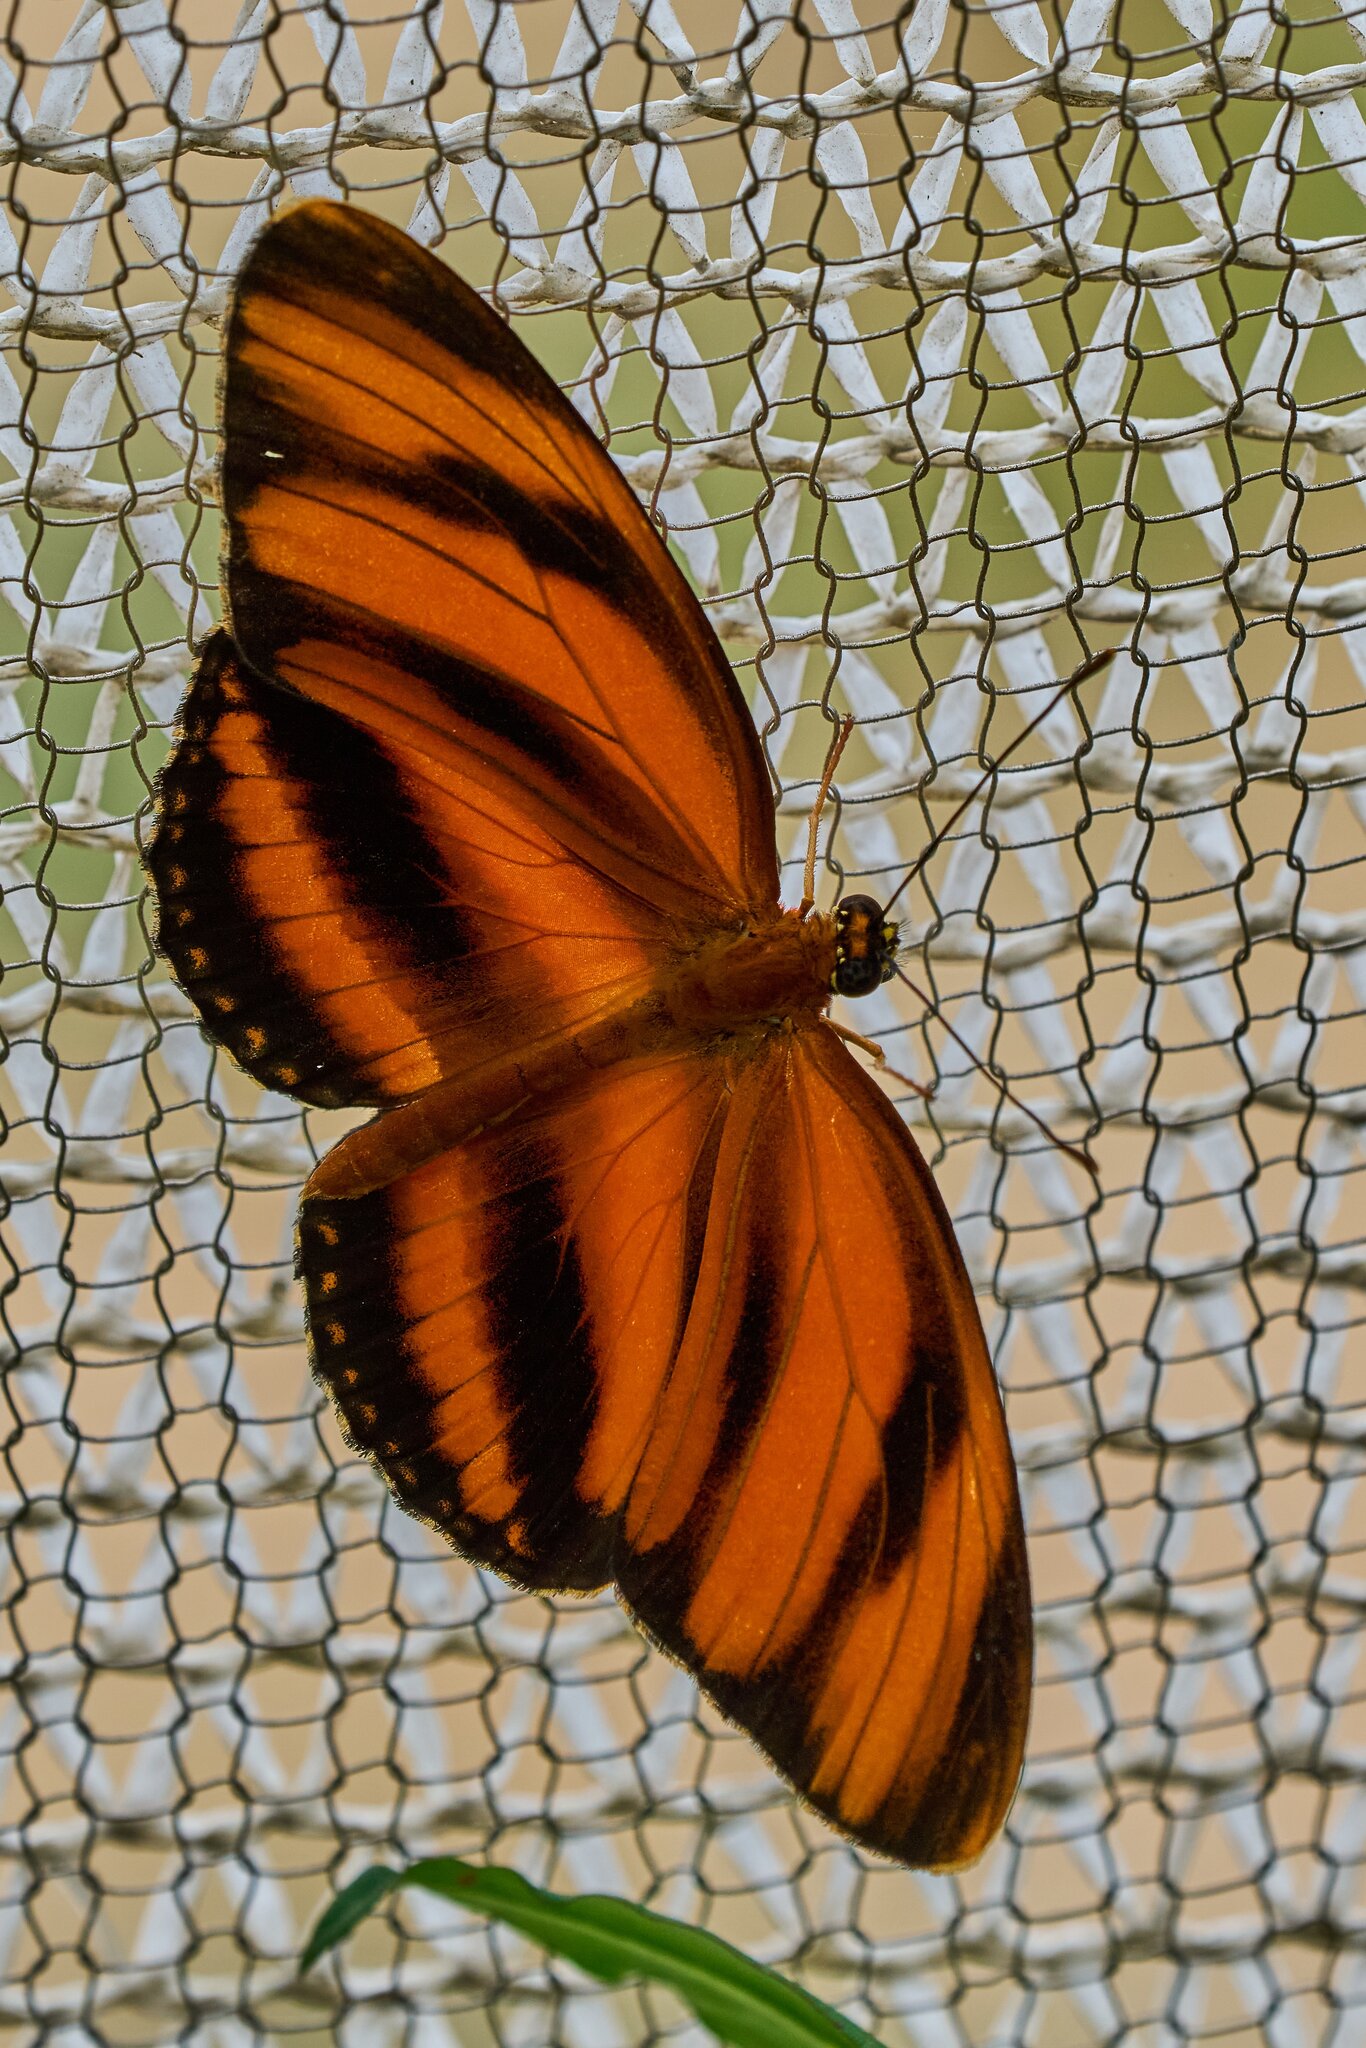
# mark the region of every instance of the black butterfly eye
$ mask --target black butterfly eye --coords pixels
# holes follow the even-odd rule
[[[892,976],[900,928],[888,920],[881,906],[871,897],[856,895],[845,898],[836,910],[836,962],[830,983],[833,991],[848,998],[868,995]]]

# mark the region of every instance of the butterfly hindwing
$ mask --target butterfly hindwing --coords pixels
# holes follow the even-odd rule
[[[221,629],[204,646],[182,715],[182,738],[163,771],[147,861],[158,895],[159,942],[212,1032],[259,1081],[326,1105],[401,1102],[524,1041],[567,1033],[630,997],[657,965],[673,929],[652,907],[568,856],[558,821],[533,803],[489,800],[474,757],[428,753],[409,736],[362,725],[339,710],[267,681],[246,666]]]
[[[181,718],[182,736],[161,777],[158,823],[146,856],[158,896],[159,943],[214,1034],[259,1081],[322,1105],[402,1099],[439,1078],[442,1068],[433,1042],[458,1006],[461,978],[493,939],[469,907],[463,917],[442,882],[430,831],[411,802],[417,782],[369,736],[335,712],[266,683],[242,665],[227,634],[219,629],[205,643]],[[367,831],[356,831],[356,790],[367,791]]]
[[[750,1731],[816,1808],[863,1840],[917,1866],[953,1865],[976,1856],[999,1827],[1019,1776],[1030,1686],[1031,1631],[1028,1577],[1015,1475],[999,1397],[966,1273],[942,1202],[911,1138],[880,1091],[826,1027],[779,1036],[745,1072],[732,1097],[690,1319],[627,1509],[620,1590],[646,1629],[697,1672],[719,1706]]]
[[[298,1243],[315,1367],[358,1448],[376,1458],[404,1507],[435,1523],[468,1554],[535,1589],[588,1589],[611,1580],[618,1519],[681,1334],[700,1254],[726,1090],[726,1072],[703,1060],[673,1058],[616,1065],[356,1200],[304,1197]]]
[[[316,1360],[357,1444],[377,1458],[405,1505],[440,1525],[469,1554],[536,1588],[617,1585],[632,1612],[830,1820],[907,1862],[940,1866],[976,1856],[1000,1823],[1018,1776],[1029,1684],[1029,1593],[1018,1500],[1001,1407],[965,1273],[934,1185],[900,1120],[834,1036],[821,1027],[774,1036],[759,1052],[616,1067],[360,1200],[304,1204],[300,1243]]]

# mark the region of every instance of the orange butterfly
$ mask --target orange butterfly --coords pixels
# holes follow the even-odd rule
[[[866,897],[829,915],[780,908],[771,787],[752,722],[712,627],[630,490],[548,375],[471,289],[391,226],[333,203],[307,203],[270,224],[244,267],[226,334],[222,434],[228,624],[205,642],[163,778],[147,862],[160,900],[160,944],[212,1035],[257,1080],[310,1104],[377,1107],[309,1177],[297,1228],[314,1366],[356,1447],[377,1462],[401,1504],[521,1587],[583,1593],[613,1582],[627,1610],[837,1829],[911,1866],[952,1867],[976,1858],[1002,1823],[1020,1772],[1031,1685],[1031,1608],[1015,1472],[983,1331],[946,1211],[904,1124],[825,1018],[830,993],[865,994],[890,973],[897,932]]]

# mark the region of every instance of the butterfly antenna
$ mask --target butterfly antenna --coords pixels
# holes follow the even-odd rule
[[[999,769],[1049,716],[1063,698],[1109,665],[1119,650],[1111,646],[1086,660],[1064,681],[1039,712],[1007,746],[991,768],[987,769],[941,828],[932,835],[883,908],[889,909],[955,827]]]
[[[964,1051],[975,1068],[990,1080],[1004,1099],[1027,1117],[1054,1146],[1087,1171],[1099,1185],[1099,1169],[1086,1147],[1074,1145],[1059,1137],[1046,1121],[1017,1096],[1004,1079],[985,1063],[944,1014],[942,1008],[905,973],[898,963],[894,971],[930,1014],[936,1016],[950,1038]]]
[[[828,797],[836,770],[855,725],[854,716],[844,716],[831,742],[809,824],[808,845],[803,877],[803,896],[798,912],[798,918],[804,920],[814,905],[818,834],[821,814]]]

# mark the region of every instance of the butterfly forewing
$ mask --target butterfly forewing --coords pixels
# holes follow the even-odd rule
[[[382,728],[401,715],[436,752],[470,749],[591,831],[576,850],[670,910],[768,904],[776,894],[771,792],[752,726],[715,636],[627,486],[549,377],[476,295],[427,252],[357,211],[305,208],[285,216],[259,246],[239,288],[227,341],[224,479],[231,617],[238,644],[252,665]],[[405,691],[367,681],[373,660],[405,674]]]
[[[227,330],[223,420],[228,624],[202,650],[149,848],[163,947],[210,1030],[258,1078],[308,1101],[383,1107],[324,1161],[305,1192],[298,1239],[314,1363],[357,1446],[378,1461],[402,1503],[521,1585],[555,1591],[615,1583],[639,1622],[764,1749],[807,1800],[857,1840],[914,1864],[948,1866],[976,1856],[1002,1819],[1018,1774],[1029,1701],[1030,1601],[1014,1470],[980,1323],[947,1216],[905,1127],[825,1023],[821,926],[798,921],[782,975],[743,984],[792,992],[738,1012],[706,962],[781,926],[769,787],[752,723],[706,617],[620,477],[549,378],[474,294],[395,230],[352,210],[313,202],[280,217],[249,257]]]
[[[752,725],[702,612],[615,470],[543,371],[453,273],[383,224],[338,207],[308,205],[282,217],[248,259],[226,332],[223,404],[226,584],[233,644],[210,640],[185,709],[185,744],[163,779],[163,821],[148,850],[161,908],[161,942],[219,1036],[259,1080],[322,1103],[391,1103],[477,1063],[494,1040],[504,1049],[574,1030],[630,997],[680,939],[777,897],[769,786]]]

